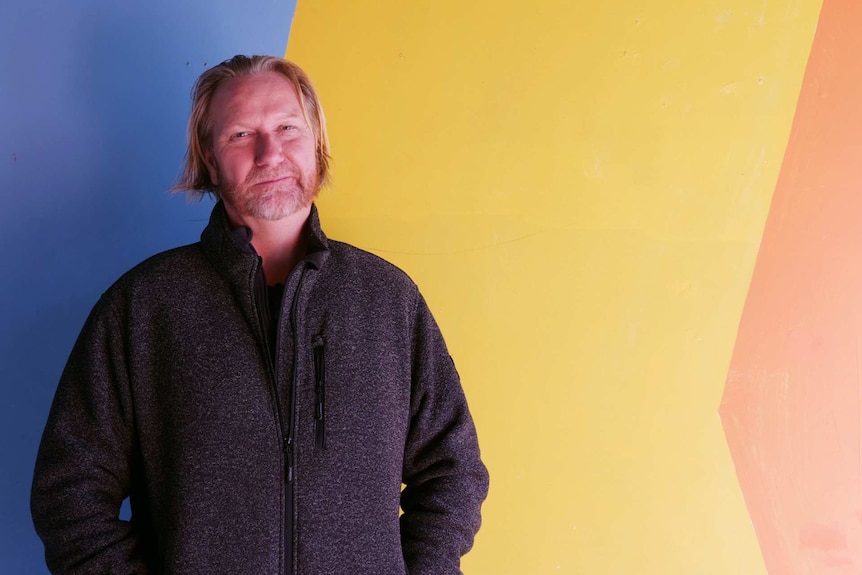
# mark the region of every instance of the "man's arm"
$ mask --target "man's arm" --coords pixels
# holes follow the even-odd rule
[[[424,301],[420,296],[415,317],[413,349],[413,383],[411,405],[411,423],[405,451],[403,478],[401,535],[404,557],[410,575],[447,575],[460,574],[460,558],[470,549],[481,522],[480,509],[488,491],[488,473],[480,458],[476,432],[456,370],[439,330]]]
[[[60,380],[38,452],[31,495],[31,510],[36,530],[45,545],[46,563],[53,574],[85,573],[144,574],[147,570],[140,556],[140,545],[132,524],[118,518],[120,507],[130,488],[133,435],[133,419],[123,334],[109,307],[102,301],[95,307],[78,338]]]

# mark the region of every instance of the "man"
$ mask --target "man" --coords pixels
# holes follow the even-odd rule
[[[219,199],[199,243],[155,255],[123,276],[100,299],[85,324],[61,378],[37,458],[31,503],[35,526],[45,544],[48,567],[56,573],[294,574],[454,574],[477,532],[488,479],[458,376],[436,325],[415,285],[402,272],[371,254],[325,238],[312,200],[328,178],[328,143],[323,112],[312,84],[300,68],[280,58],[237,56],[202,74],[193,91],[186,170],[178,186],[196,193],[211,192]],[[130,522],[117,518],[121,503],[128,495],[133,510]]]

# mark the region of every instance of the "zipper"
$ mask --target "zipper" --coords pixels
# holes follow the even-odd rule
[[[297,383],[297,376],[299,364],[298,344],[299,338],[297,322],[297,317],[298,303],[304,277],[305,268],[303,266],[300,271],[300,275],[296,290],[293,291],[293,299],[291,305],[290,318],[290,323],[293,339],[293,368],[291,376],[290,386],[288,392],[290,398],[288,419],[287,436],[288,453],[292,456],[287,459],[289,483],[293,481],[293,463],[292,451],[294,435],[295,422]]]
[[[252,283],[255,295],[253,299],[256,314],[259,320],[260,335],[264,350],[265,363],[274,395],[275,411],[281,443],[285,477],[284,508],[285,517],[284,529],[285,573],[291,574],[295,571],[293,547],[294,516],[293,501],[294,460],[293,437],[296,371],[296,329],[295,320],[296,304],[303,277],[301,273],[297,288],[294,292],[290,318],[294,339],[294,370],[289,391],[288,420],[286,425],[279,388],[278,369],[279,331],[276,327],[274,347],[277,356],[273,358],[269,343],[269,328],[272,317],[266,290],[265,278],[262,272],[262,258],[258,257],[258,263]],[[283,320],[279,315],[278,324]],[[288,285],[284,285],[287,294]]]
[[[320,449],[326,449],[325,434],[325,354],[324,341],[321,335],[316,337],[313,345],[314,385],[315,398],[314,419],[314,426],[315,446]]]
[[[294,538],[296,513],[293,500],[294,494],[293,483],[295,479],[294,470],[295,459],[294,454],[294,442],[296,419],[296,413],[297,377],[299,365],[299,337],[297,321],[298,304],[305,275],[305,263],[301,261],[296,290],[290,291],[293,295],[289,319],[293,338],[293,368],[288,392],[289,398],[289,406],[285,460],[287,472],[287,478],[286,497],[290,497],[289,506],[285,506],[289,515],[286,519],[286,537],[291,537],[290,556],[286,558],[288,568],[287,573],[296,574],[295,553],[295,543]]]
[[[277,368],[276,361],[272,356],[269,339],[269,324],[271,320],[271,312],[266,291],[265,279],[262,273],[262,258],[258,257],[258,263],[253,281],[255,297],[253,298],[255,311],[259,320],[260,338],[262,342],[266,366],[275,401],[275,412],[281,438],[285,447],[288,439],[285,434],[284,421],[278,390]],[[278,332],[276,328],[276,341],[278,337]],[[278,349],[277,341],[274,349]]]

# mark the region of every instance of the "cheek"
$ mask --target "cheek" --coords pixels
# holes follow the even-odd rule
[[[225,167],[227,164],[225,157],[222,155],[210,152],[206,156],[206,162],[207,168],[211,181],[217,186],[223,185],[225,178]]]
[[[243,159],[235,154],[227,154],[219,157],[216,162],[211,172],[218,181],[214,180],[216,184],[229,186],[243,182],[248,175],[252,166],[252,162],[243,161]]]
[[[301,164],[305,172],[316,172],[317,168],[317,158],[316,151],[313,145],[309,146],[304,146],[299,155]]]

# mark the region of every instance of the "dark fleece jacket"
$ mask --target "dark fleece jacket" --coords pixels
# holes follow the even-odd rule
[[[217,205],[199,243],[158,254],[126,273],[101,297],[83,328],[59,383],[37,458],[31,504],[36,529],[45,543],[47,564],[54,573],[104,573],[392,575],[456,574],[480,524],[480,506],[487,493],[488,478],[459,379],[440,333],[415,284],[402,272],[377,257],[322,235],[314,208],[307,224],[310,253],[287,279],[273,355],[267,350],[266,299],[260,292],[260,258],[231,231],[222,204]],[[117,519],[124,497],[131,498],[132,521]]]

